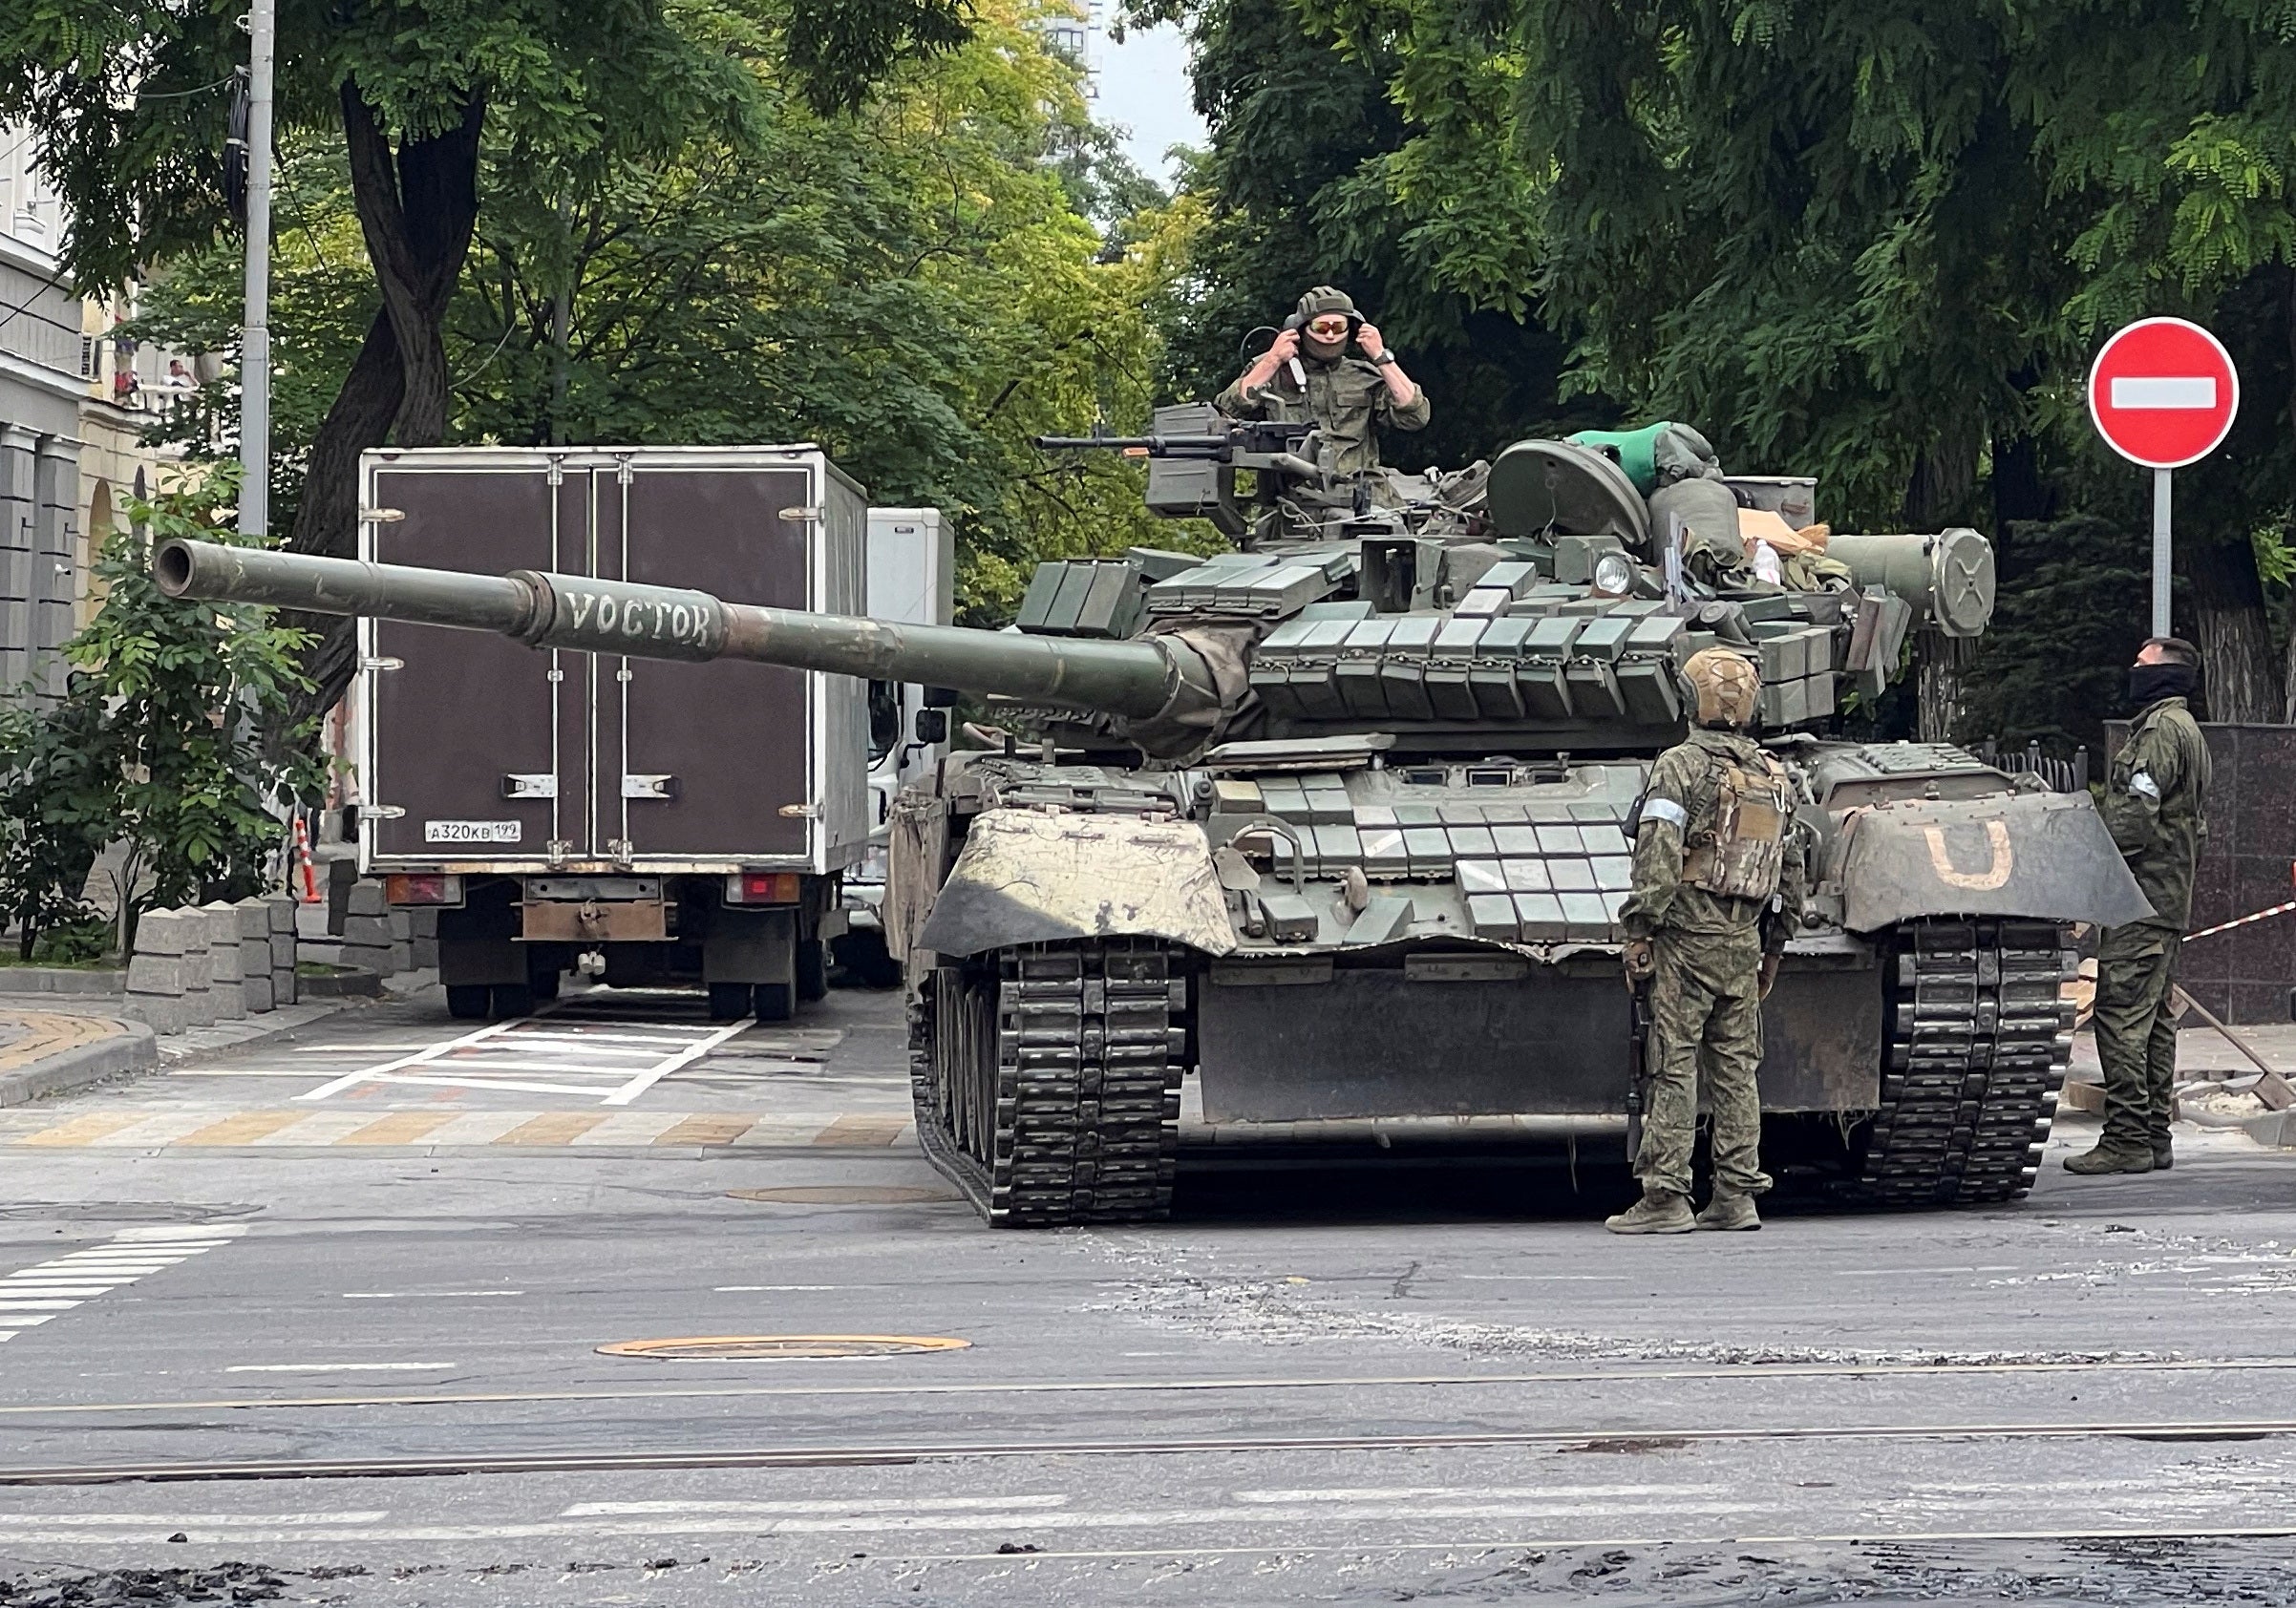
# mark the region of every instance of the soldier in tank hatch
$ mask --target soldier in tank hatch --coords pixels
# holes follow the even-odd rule
[[[1649,987],[1648,1107],[1633,1168],[1645,1193],[1635,1205],[1605,1221],[1615,1234],[1660,1234],[1760,1228],[1754,1198],[1772,1183],[1759,1167],[1760,1106],[1756,1078],[1762,1052],[1760,1005],[1774,983],[1786,940],[1801,919],[1806,884],[1804,847],[1793,818],[1797,788],[1786,767],[1744,733],[1755,712],[1760,672],[1747,658],[1724,648],[1707,648],[1683,666],[1696,702],[1692,731],[1655,761],[1640,809],[1629,899],[1622,912],[1628,985]],[[1690,1213],[1691,1163],[1702,1068],[1710,1089],[1714,1192],[1704,1212]]]
[[[1367,475],[1381,468],[1377,431],[1382,426],[1411,433],[1426,427],[1432,413],[1424,392],[1407,374],[1376,328],[1365,320],[1346,292],[1326,285],[1307,292],[1268,350],[1254,361],[1214,402],[1219,411],[1232,418],[1306,421],[1318,427],[1321,467],[1343,476]]]
[[[2066,1171],[2083,1174],[2148,1172],[2170,1167],[2177,1013],[2170,1004],[2183,932],[2188,924],[2197,857],[2206,835],[2205,803],[2211,777],[2210,751],[2187,703],[2200,690],[2198,654],[2192,645],[2179,638],[2156,637],[2143,644],[2128,680],[2130,701],[2139,709],[2110,772],[2101,813],[2154,915],[2100,933],[2094,1030],[2105,1085],[2106,1110],[2103,1134],[2094,1149],[2066,1161]]]

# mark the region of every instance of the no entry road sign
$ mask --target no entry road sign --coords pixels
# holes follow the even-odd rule
[[[2090,370],[2088,399],[2093,421],[2107,443],[2126,458],[2154,470],[2154,501],[2151,618],[2154,636],[2171,635],[2171,471],[2193,463],[2216,449],[2227,434],[2239,406],[2239,380],[2228,352],[2209,331],[2181,319],[2156,316],[2125,327],[2107,341]]]
[[[2209,331],[2181,319],[2158,317],[2134,323],[2111,336],[2093,363],[2087,394],[2093,421],[2108,444],[2132,461],[2159,471],[2187,466],[2221,445],[2238,411],[2239,380],[2228,352]]]

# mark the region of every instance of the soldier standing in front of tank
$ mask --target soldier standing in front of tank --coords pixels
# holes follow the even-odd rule
[[[2205,803],[2211,777],[2210,751],[2187,703],[2200,691],[2199,659],[2194,646],[2180,638],[2155,637],[2145,642],[2129,675],[2129,699],[2140,709],[2111,769],[2101,812],[2154,915],[2100,933],[2094,1025],[2105,1090],[2105,1123],[2098,1145],[2064,1164],[2071,1174],[2147,1173],[2171,1167],[2177,1013],[2170,1005],[2200,844],[2206,838]]]
[[[1760,675],[1751,661],[1726,648],[1708,648],[1692,656],[1683,668],[1696,700],[1690,736],[1655,761],[1640,809],[1630,897],[1622,913],[1628,986],[1649,985],[1648,1104],[1634,1169],[1645,1192],[1636,1205],[1605,1221],[1615,1234],[1660,1234],[1760,1228],[1754,1198],[1771,1186],[1759,1164],[1760,1103],[1756,1077],[1762,1054],[1760,1005],[1775,981],[1785,942],[1801,918],[1806,882],[1803,848],[1792,815],[1797,790],[1785,767],[1744,733],[1755,713]],[[1702,1068],[1710,1090],[1714,1193],[1704,1212],[1690,1213],[1691,1165]]]
[[[1350,296],[1333,286],[1317,286],[1301,297],[1293,319],[1270,347],[1215,399],[1215,406],[1230,418],[1311,422],[1319,432],[1321,467],[1350,477],[1381,468],[1377,431],[1381,426],[1413,433],[1425,427],[1432,415],[1424,391],[1409,377],[1376,328],[1363,319]],[[1348,351],[1351,341],[1365,355],[1352,358]]]

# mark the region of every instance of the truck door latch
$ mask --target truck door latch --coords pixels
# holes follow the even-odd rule
[[[648,774],[627,773],[622,777],[621,796],[626,799],[646,799],[675,800],[679,795],[678,776],[670,773]]]
[[[501,782],[501,796],[506,798],[556,799],[559,795],[558,777],[552,773],[505,773]]]

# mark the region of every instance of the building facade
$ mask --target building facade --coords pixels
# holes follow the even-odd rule
[[[65,214],[32,162],[32,141],[25,130],[0,125],[0,697],[53,697],[63,690],[62,645],[86,623],[95,605],[87,585],[91,559],[110,533],[125,526],[131,500],[165,483],[181,454],[146,443],[153,427],[214,373],[212,360],[197,361],[115,333],[134,312],[132,296],[83,297],[60,271]]]

